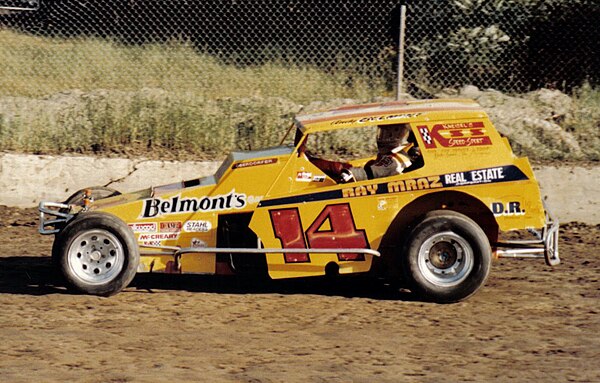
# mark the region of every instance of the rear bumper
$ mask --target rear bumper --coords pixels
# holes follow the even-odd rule
[[[544,206],[546,213],[546,222],[544,227],[540,233],[536,232],[537,240],[521,240],[505,241],[495,244],[497,257],[500,258],[544,258],[546,263],[551,266],[557,266],[560,262],[558,247],[559,223],[557,219],[552,214],[544,202]]]

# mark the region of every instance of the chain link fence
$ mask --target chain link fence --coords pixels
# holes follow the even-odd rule
[[[454,88],[469,84],[484,88],[493,88],[507,92],[517,93],[545,87],[569,90],[586,82],[598,84],[600,64],[600,3],[596,0],[525,0],[517,1],[495,0],[457,0],[445,2],[444,6],[432,1],[415,1],[409,6],[410,14],[407,20],[407,69],[408,91],[415,94],[424,89]]]
[[[596,0],[413,0],[406,2],[405,34],[400,34],[402,4],[396,0],[0,0],[0,150],[22,150],[42,153],[67,151],[79,153],[125,151],[137,146],[154,151],[219,154],[232,149],[246,149],[278,143],[292,115],[299,111],[326,107],[342,100],[367,101],[381,96],[392,97],[397,93],[398,73],[403,72],[402,89],[416,98],[428,98],[445,88],[456,89],[468,84],[515,94],[545,87],[571,92],[584,84],[600,85],[600,2]],[[399,70],[400,40],[404,41],[403,71]]]
[[[242,67],[275,63],[296,67],[311,66],[328,73],[343,74],[345,85],[351,86],[358,77],[377,92],[392,90],[396,83],[400,9],[397,1],[251,0],[198,1],[184,0],[129,1],[115,0],[0,0],[0,29],[30,36],[68,39],[72,41],[102,40],[115,44],[140,47],[162,45],[167,54],[181,45],[192,47],[195,52],[216,58],[222,63]],[[512,92],[522,92],[541,87],[569,89],[586,81],[597,84],[600,71],[599,27],[600,3],[596,0],[464,0],[432,1],[414,0],[407,3],[405,74],[406,91],[418,95],[446,87],[459,87],[466,84]],[[29,72],[19,71],[22,76],[47,71],[43,61],[62,62],[66,88],[71,82],[65,80],[78,70],[69,67],[79,64],[66,55],[57,58],[38,57],[30,63]],[[1,60],[8,60],[11,56],[28,55],[26,43],[21,47],[12,45],[10,50],[2,50]],[[130,66],[154,65],[131,58]],[[93,57],[110,67],[112,57]],[[5,78],[3,93],[12,93]],[[48,46],[47,55],[62,54]],[[50,72],[41,75],[61,76]]]
[[[275,63],[278,67],[313,68],[343,79],[341,85],[352,88],[355,79],[378,91],[393,78],[392,63],[386,53],[393,48],[390,26],[390,12],[395,5],[393,1],[340,1],[332,2],[317,0],[302,1],[256,0],[193,1],[185,0],[130,1],[114,0],[93,1],[77,0],[0,0],[7,10],[0,20],[0,29],[30,36],[42,36],[54,43],[60,38],[81,46],[86,40],[97,44],[99,40],[121,47],[127,52],[105,52],[102,56],[93,58],[109,66],[130,53],[130,65],[152,67],[158,77],[172,69],[167,65],[161,68],[149,57],[129,48],[138,48],[155,51],[160,48],[165,56],[173,54],[183,60],[189,60],[188,70],[199,76],[186,76],[199,87],[205,84],[204,67],[193,60],[199,57],[212,57],[222,64],[241,69]],[[21,76],[26,76],[32,72],[49,70],[42,65],[45,59],[50,59],[55,67],[62,60],[64,77],[69,79],[76,70],[70,67],[78,64],[77,60],[71,60],[72,51],[62,57],[40,57],[31,62],[30,73],[23,71]],[[21,55],[28,56],[28,48],[14,45],[12,50],[1,52],[4,58]],[[50,56],[55,54],[56,46],[49,46],[46,54]],[[9,11],[19,8],[24,9],[29,7],[30,11]],[[191,49],[195,56],[188,50],[182,55],[182,47]],[[186,66],[186,62],[179,62],[178,67]]]

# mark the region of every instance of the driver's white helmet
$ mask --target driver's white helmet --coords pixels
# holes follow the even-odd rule
[[[399,152],[408,142],[407,140],[410,132],[410,128],[408,124],[393,124],[389,125],[379,125],[377,135],[377,145],[379,154],[394,153]]]

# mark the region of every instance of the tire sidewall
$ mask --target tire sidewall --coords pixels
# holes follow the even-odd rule
[[[442,303],[449,303],[459,301],[472,295],[484,284],[489,274],[491,263],[491,250],[489,242],[483,230],[472,220],[466,216],[452,211],[434,211],[426,215],[414,228],[410,233],[403,250],[402,265],[406,278],[409,282],[411,290],[426,300]],[[419,267],[419,251],[424,242],[433,235],[447,231],[453,232],[466,240],[473,250],[473,266],[464,280],[453,286],[440,286],[432,283],[424,277]]]
[[[135,276],[139,262],[139,250],[133,233],[126,223],[115,216],[105,213],[95,212],[81,213],[57,235],[53,248],[53,260],[60,270],[69,286],[80,292],[95,295],[108,296],[116,294],[128,285]],[[105,230],[115,236],[123,247],[124,257],[122,268],[111,280],[100,284],[91,284],[84,281],[74,275],[69,266],[68,254],[69,248],[80,234],[93,229]]]

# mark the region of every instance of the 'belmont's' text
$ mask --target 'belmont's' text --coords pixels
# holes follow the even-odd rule
[[[144,200],[141,218],[150,218],[165,215],[201,211],[205,212],[210,211],[220,211],[225,210],[240,209],[246,207],[246,194],[237,193],[233,189],[232,191],[225,195],[207,196],[199,198],[191,197],[182,198],[181,196],[175,196],[168,199],[155,198]]]

